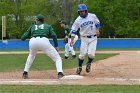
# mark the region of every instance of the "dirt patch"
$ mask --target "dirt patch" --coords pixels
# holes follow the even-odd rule
[[[30,71],[29,74],[29,79],[25,80],[22,79],[22,72],[18,71],[12,72],[0,72],[0,84],[7,84],[8,82],[11,84],[56,84],[81,85],[101,84],[139,84],[140,86],[140,73],[139,75],[140,69],[140,56],[139,58],[140,52],[138,51],[97,51],[100,53],[120,53],[120,55],[117,55],[113,57],[103,60],[101,60],[97,62],[92,64],[92,68],[90,73],[88,75],[85,71],[85,67],[83,67],[83,70],[81,74],[85,78],[81,80],[58,80],[57,77],[57,73],[55,70],[39,71]],[[72,69],[65,69],[64,71],[65,75],[74,75],[76,70],[76,68]]]

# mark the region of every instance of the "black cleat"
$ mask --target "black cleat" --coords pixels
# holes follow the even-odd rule
[[[90,72],[91,64],[92,63],[87,63],[86,70],[87,74],[88,73]]]
[[[63,58],[68,59],[68,57],[66,56]]]
[[[24,71],[23,74],[22,78],[25,79],[29,78],[28,77],[28,72]]]
[[[77,76],[78,74],[79,76],[82,70],[82,67],[78,67],[76,72]]]
[[[72,55],[72,59],[75,59],[76,57],[76,55]]]
[[[64,75],[62,72],[59,72],[58,75],[58,79],[60,79],[65,76]]]

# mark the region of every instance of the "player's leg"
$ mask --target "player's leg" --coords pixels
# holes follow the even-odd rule
[[[58,73],[58,78],[62,78],[64,75],[63,76],[62,64],[62,60],[60,56],[53,46],[49,45],[51,46],[47,49],[48,48],[44,49],[45,54],[47,55],[55,62],[57,71]]]
[[[72,59],[76,58],[76,54],[72,45],[72,48],[69,43],[69,48],[71,52],[72,56]]]
[[[36,52],[38,51],[34,50],[32,51],[31,49],[30,52],[26,61],[25,68],[24,67],[23,77],[24,79],[28,78],[28,73],[31,66],[35,58]]]
[[[80,54],[78,60],[78,67],[76,73],[80,75],[80,74],[82,70],[82,66],[85,56],[87,52],[87,43],[85,39],[87,38],[81,37],[81,41]]]
[[[92,41],[89,45],[88,50],[88,60],[86,68],[86,72],[89,73],[90,72],[91,64],[95,57],[96,49],[97,44],[97,40]]]
[[[69,55],[69,46],[67,42],[65,45],[65,59],[68,59]]]
[[[54,61],[56,65],[56,67],[58,74],[58,78],[62,78],[64,75],[63,76],[62,64],[62,60],[59,54],[53,46],[52,46],[47,38],[44,38],[44,40],[40,49]],[[47,43],[44,43],[45,42]]]
[[[37,48],[36,41],[37,40],[31,39],[29,43],[29,48],[30,52],[26,61],[25,68],[24,67],[23,77],[24,79],[28,78],[28,73],[31,66],[35,58],[37,52]]]

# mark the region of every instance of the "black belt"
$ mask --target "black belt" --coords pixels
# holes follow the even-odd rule
[[[46,38],[45,36],[32,36],[35,38],[40,37],[41,38],[45,37]]]
[[[93,38],[91,37],[96,37],[98,35],[90,35],[88,36],[82,36],[82,37]]]

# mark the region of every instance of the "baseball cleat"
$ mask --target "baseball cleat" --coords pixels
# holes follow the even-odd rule
[[[92,63],[87,63],[86,70],[87,74],[88,73],[90,72],[91,64]]]
[[[63,58],[68,59],[68,57],[66,56]]]
[[[72,55],[72,59],[75,59],[76,57],[76,55]]]
[[[60,79],[65,76],[64,75],[62,72],[59,72],[58,75],[58,79]]]
[[[28,72],[24,71],[23,74],[22,78],[25,79],[29,78],[28,77]]]
[[[82,67],[78,67],[76,72],[77,76],[78,74],[79,76],[82,70]]]

